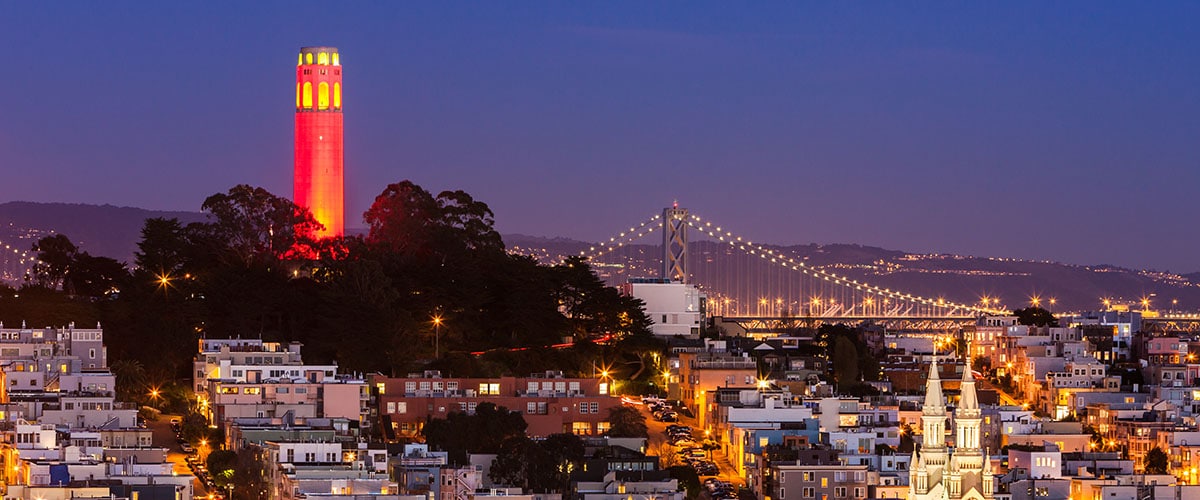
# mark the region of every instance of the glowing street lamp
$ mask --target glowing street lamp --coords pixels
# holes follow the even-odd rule
[[[439,359],[440,345],[440,326],[442,323],[442,318],[439,314],[432,317],[432,321],[435,328],[435,359]]]

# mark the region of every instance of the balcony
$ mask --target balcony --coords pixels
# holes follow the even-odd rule
[[[757,369],[757,364],[755,360],[744,358],[736,359],[702,360],[694,360],[690,363],[690,367],[694,369],[724,369],[728,370],[743,369],[748,369],[753,370]]]

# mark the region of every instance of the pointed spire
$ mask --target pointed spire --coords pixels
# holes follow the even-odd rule
[[[972,369],[969,357],[968,356],[964,369],[961,388],[961,395],[959,409],[966,410],[979,410],[979,404]]]
[[[916,469],[918,464],[920,463],[920,459],[918,455],[917,448],[914,443],[912,455],[910,461],[909,467],[914,470]]]
[[[985,476],[990,476],[993,474],[992,469],[990,455],[990,447],[985,453],[983,457],[984,459],[982,474]]]
[[[924,406],[926,411],[937,409],[944,409],[945,405],[945,401],[942,391],[936,355],[930,365],[930,369],[926,389]]]

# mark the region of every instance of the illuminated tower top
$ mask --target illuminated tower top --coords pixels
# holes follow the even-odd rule
[[[336,47],[303,47],[298,55],[297,68],[297,83],[296,106],[297,111],[308,112],[312,111],[341,112],[341,87],[342,77],[339,51]]]

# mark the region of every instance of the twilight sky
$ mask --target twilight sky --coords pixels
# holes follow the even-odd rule
[[[291,197],[295,54],[302,45],[337,45],[345,71],[347,226],[361,226],[360,215],[386,184],[408,178],[434,192],[461,188],[492,206],[501,231],[604,240],[678,199],[681,204],[756,241],[783,243],[856,243],[903,249],[1200,272],[1200,63],[1200,2],[1053,2],[755,2],[521,2],[462,3],[214,2],[5,2],[0,17],[5,74],[0,122],[0,199],[97,203],[197,211],[205,196],[245,182]]]

